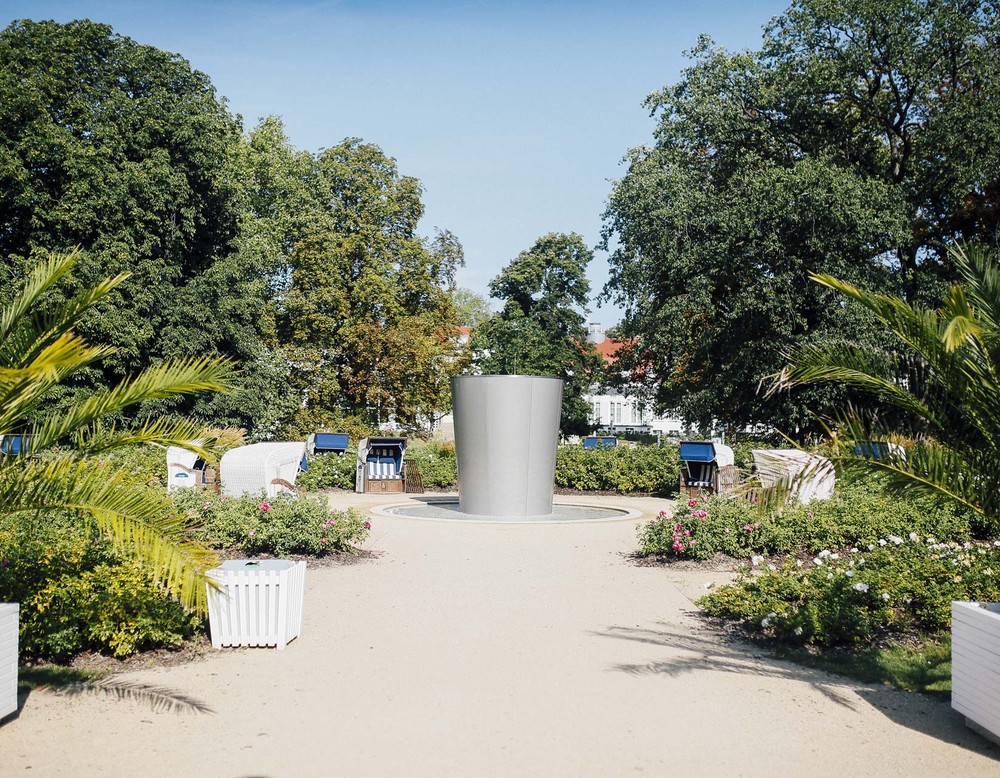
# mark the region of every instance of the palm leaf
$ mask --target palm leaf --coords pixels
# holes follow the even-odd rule
[[[223,391],[233,382],[234,370],[228,361],[195,358],[165,363],[149,369],[109,390],[99,391],[65,411],[45,416],[29,429],[25,419],[38,415],[54,386],[111,352],[109,348],[90,345],[72,331],[81,317],[128,276],[113,277],[62,304],[39,309],[46,292],[69,274],[78,258],[78,251],[63,257],[54,255],[30,272],[23,289],[0,315],[0,433],[27,432],[30,436],[29,453],[43,452],[40,456],[0,457],[0,514],[41,516],[56,510],[68,510],[93,523],[94,528],[122,552],[138,558],[165,590],[177,598],[185,607],[205,610],[205,571],[216,562],[215,555],[194,539],[187,516],[175,514],[164,492],[142,486],[130,472],[95,465],[92,456],[121,446],[140,444],[179,445],[211,456],[202,428],[194,421],[155,419],[131,429],[118,430],[102,420],[150,399],[170,398],[200,391]],[[71,444],[77,448],[50,448],[56,444]]]
[[[0,512],[7,515],[28,514],[57,510],[69,510],[92,522],[96,530],[122,552],[141,559],[159,584],[167,591],[178,598],[185,607],[204,610],[204,572],[216,562],[216,556],[193,539],[187,517],[175,514],[173,505],[164,492],[140,486],[129,472],[61,458],[46,462],[21,458],[0,460]]]
[[[946,497],[980,513],[1000,527],[1000,421],[1000,271],[995,255],[977,247],[957,247],[951,252],[964,282],[948,291],[938,311],[909,304],[898,298],[865,291],[827,275],[814,276],[815,281],[844,294],[873,313],[895,339],[895,349],[860,344],[824,343],[802,347],[788,355],[789,365],[772,378],[772,392],[810,383],[838,381],[870,395],[875,408],[888,406],[902,412],[902,427],[892,431],[909,431],[919,440],[905,458],[876,456],[871,442],[891,438],[890,431],[874,422],[872,414],[862,414],[849,406],[838,411],[827,422],[835,440],[843,441],[836,456],[841,463],[880,476],[894,492],[914,491]],[[862,456],[853,450],[855,440],[864,443]]]

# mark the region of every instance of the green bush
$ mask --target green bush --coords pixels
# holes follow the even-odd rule
[[[645,446],[585,449],[581,446],[563,446],[558,449],[556,462],[555,483],[556,487],[588,491],[611,491],[621,493],[654,493],[664,495],[674,494],[678,491],[679,468],[678,451],[675,446],[665,445],[661,447],[649,447]]]
[[[949,628],[951,600],[996,601],[1000,598],[1000,549],[996,543],[946,543],[914,533],[903,537],[893,535],[865,546],[836,551],[824,549],[811,559],[788,558],[781,567],[756,565],[746,568],[738,581],[705,596],[699,602],[707,614],[739,622],[748,630],[789,643],[822,645],[856,644],[892,634],[936,633]]]
[[[639,527],[640,553],[644,555],[667,555],[682,558],[705,559],[722,552],[737,559],[756,554],[773,554],[791,550],[802,539],[796,531],[798,525],[774,516],[762,517],[746,502],[738,499],[713,497],[693,499],[680,503],[673,516],[663,512],[655,519]]]
[[[406,459],[418,466],[424,486],[428,488],[452,489],[456,487],[458,478],[456,453],[454,443],[432,441],[422,444],[417,444],[408,448],[406,454]]]
[[[200,620],[184,612],[178,603],[166,596],[137,561],[119,558],[106,542],[93,535],[85,523],[68,513],[42,522],[4,517],[0,526],[0,601],[20,602],[20,648],[21,656],[63,661],[84,650],[106,651],[120,657],[151,647],[175,644],[200,629]]]
[[[185,612],[176,601],[167,597],[152,581],[147,571],[135,560],[96,565],[93,569],[54,578],[31,597],[27,608],[22,601],[21,655],[62,661],[84,650],[109,651],[116,657],[124,657],[144,649],[178,644],[201,627],[201,619]]]
[[[787,507],[773,514],[762,514],[753,506],[739,498],[715,496],[680,502],[672,515],[663,514],[639,528],[640,554],[703,559],[720,552],[738,558],[758,554],[769,555],[866,545],[891,535],[906,536],[911,532],[963,543],[970,538],[972,514],[944,501],[924,497],[903,499],[887,496],[876,485],[846,482],[840,485],[832,499]]]
[[[334,488],[346,490],[353,490],[355,485],[356,461],[357,454],[356,448],[351,447],[342,456],[332,453],[314,455],[308,458],[308,469],[297,476],[296,485],[308,491],[314,491],[327,488]]]
[[[278,556],[293,554],[320,556],[336,551],[351,551],[369,535],[370,523],[354,510],[331,512],[324,496],[296,496],[283,494],[273,498],[251,497],[231,498],[200,490],[183,490],[174,496],[179,509],[187,512],[189,517],[200,524],[199,538],[213,547],[250,555],[268,554]]]

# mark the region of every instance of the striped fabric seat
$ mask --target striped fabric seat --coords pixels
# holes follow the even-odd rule
[[[367,462],[368,474],[368,479],[397,479],[401,477],[396,471],[395,461],[389,461],[375,462],[371,461]]]

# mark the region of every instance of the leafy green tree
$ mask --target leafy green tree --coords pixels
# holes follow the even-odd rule
[[[186,607],[203,608],[205,595],[204,571],[214,563],[214,556],[192,539],[187,517],[176,515],[164,491],[145,486],[125,467],[116,468],[100,460],[101,455],[122,447],[148,444],[183,446],[210,458],[211,453],[195,442],[204,435],[201,424],[183,419],[147,419],[143,424],[122,431],[106,419],[147,400],[227,388],[232,383],[232,367],[222,360],[188,359],[162,363],[108,389],[101,389],[64,411],[45,411],[47,394],[76,372],[113,354],[111,347],[91,345],[73,331],[77,322],[128,279],[123,275],[113,277],[58,305],[46,304],[46,294],[67,277],[78,260],[78,255],[54,256],[29,271],[22,288],[0,313],[0,435],[27,435],[20,455],[0,454],[0,516],[37,520],[66,510],[81,515],[120,550],[139,559],[164,589],[176,596]]]
[[[240,361],[242,389],[229,396],[200,399],[176,396],[129,409],[131,414],[189,411],[214,415],[217,423],[252,427],[274,407],[282,365],[265,339],[273,320],[269,281],[275,271],[254,230],[261,195],[247,190],[266,175],[253,137],[244,143],[239,124],[216,95],[209,79],[179,57],[115,34],[108,26],[85,21],[67,23],[16,21],[0,33],[0,259],[7,268],[0,292],[9,298],[38,255],[82,247],[75,273],[49,292],[51,301],[68,300],[113,274],[130,274],[78,322],[77,329],[86,338],[116,347],[100,364],[86,366],[53,389],[49,401],[67,407],[98,387],[107,387],[139,369],[166,359],[197,355],[223,355]]]
[[[994,532],[1000,529],[1000,409],[1000,256],[975,245],[966,250],[954,249],[950,255],[963,283],[952,286],[938,309],[909,303],[898,297],[865,290],[824,274],[813,277],[822,286],[835,290],[870,312],[886,329],[889,336],[866,343],[834,341],[801,346],[790,354],[790,364],[775,377],[773,391],[816,383],[843,382],[856,388],[868,398],[863,406],[844,405],[829,419],[842,461],[884,476],[893,489],[943,495],[984,516]],[[885,449],[878,443],[902,437],[917,441],[902,454],[898,449]],[[886,410],[894,411],[893,424],[886,424]]]
[[[463,262],[460,243],[447,231],[429,242],[415,232],[422,211],[419,181],[398,174],[395,163],[376,146],[350,139],[316,156],[308,179],[317,207],[306,235],[292,251],[288,287],[281,301],[278,331],[293,369],[291,381],[302,401],[302,414],[355,415],[374,425],[391,421],[401,426],[418,426],[448,403],[448,378],[463,368],[450,292],[456,268]]]
[[[480,326],[493,316],[493,311],[487,298],[463,287],[457,287],[452,293],[452,303],[456,311],[456,316],[460,325],[467,326],[474,330]]]
[[[215,321],[216,335],[231,346],[240,363],[241,377],[233,392],[200,397],[191,410],[200,416],[212,419],[218,426],[246,426],[252,438],[266,439],[274,435],[299,408],[298,398],[288,390],[292,371],[279,342],[276,301],[284,295],[291,272],[294,247],[316,229],[320,211],[315,191],[308,185],[313,163],[311,154],[294,150],[278,117],[267,117],[235,148],[232,162],[237,183],[239,221],[233,252],[217,260],[192,287],[199,292],[199,321]]]
[[[558,377],[564,380],[564,388],[561,427],[563,434],[583,434],[590,430],[590,408],[583,398],[602,366],[600,358],[587,338],[585,314],[590,290],[586,269],[593,256],[580,235],[551,233],[538,239],[530,250],[519,253],[489,285],[491,296],[504,302],[502,310],[484,323],[474,332],[472,344],[478,370],[487,374],[520,374]]]
[[[808,284],[809,273],[824,273],[918,299],[936,291],[953,270],[940,247],[953,236],[996,238],[998,148],[986,141],[1000,129],[997,107],[997,16],[991,4],[959,1],[895,0],[880,4],[801,0],[770,25],[762,51],[730,54],[701,39],[680,82],[648,97],[647,105],[658,118],[654,145],[629,152],[627,174],[615,185],[605,217],[605,237],[613,248],[606,294],[624,308],[621,336],[638,339],[633,360],[650,367],[657,380],[656,405],[679,410],[690,421],[705,425],[714,418],[733,428],[760,422],[803,433],[811,427],[809,411],[845,400],[843,389],[830,384],[792,395],[765,395],[757,390],[763,377],[780,368],[784,349],[838,332],[860,340],[876,335],[869,312],[839,305],[831,291]]]

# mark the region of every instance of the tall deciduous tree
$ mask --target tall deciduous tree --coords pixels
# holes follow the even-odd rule
[[[584,434],[590,430],[590,409],[582,399],[601,367],[601,362],[587,336],[585,314],[589,301],[590,288],[585,271],[594,255],[578,234],[551,233],[538,239],[532,248],[519,254],[490,284],[491,296],[504,302],[502,310],[479,327],[473,337],[473,351],[478,354],[477,366],[483,373],[541,375],[563,378],[564,388],[561,428],[564,434]]]
[[[986,2],[899,0],[879,4],[801,0],[770,25],[762,51],[731,55],[702,39],[694,53],[695,61],[677,84],[649,97],[647,105],[659,119],[653,146],[630,151],[628,172],[614,187],[604,225],[607,241],[617,241],[606,291],[625,309],[622,336],[638,338],[637,358],[650,365],[658,380],[657,402],[703,424],[715,417],[732,426],[766,422],[790,430],[809,425],[809,411],[843,399],[842,389],[828,384],[798,395],[763,396],[757,389],[762,378],[780,367],[784,349],[836,331],[858,340],[877,336],[869,312],[841,306],[829,290],[808,284],[809,273],[826,272],[851,282],[877,286],[915,299],[938,289],[938,280],[952,272],[941,247],[952,236],[996,238],[1000,151],[987,139],[998,135],[997,13]]]
[[[414,427],[448,405],[448,377],[462,369],[461,349],[457,341],[457,323],[449,293],[457,266],[463,262],[460,243],[447,231],[427,242],[415,231],[423,209],[417,179],[399,175],[394,161],[373,145],[351,138],[315,157],[309,179],[318,207],[308,235],[293,249],[289,286],[282,300],[279,327],[293,371],[292,382],[302,399],[305,414],[355,415],[372,424],[392,422]]]
[[[474,292],[470,289],[459,287],[452,292],[452,301],[456,311],[456,315],[460,325],[475,329],[484,323],[493,316],[493,311],[487,298]]]
[[[67,23],[18,21],[0,33],[0,255],[15,274],[34,252],[79,246],[84,249],[75,278],[82,289],[115,272],[131,272],[128,283],[119,288],[103,310],[81,323],[81,333],[117,348],[105,367],[122,374],[149,363],[151,357],[192,352],[214,343],[211,323],[197,320],[186,311],[187,283],[228,252],[238,225],[229,157],[240,136],[238,124],[217,98],[210,81],[181,58],[114,34],[110,27],[85,21]]]

